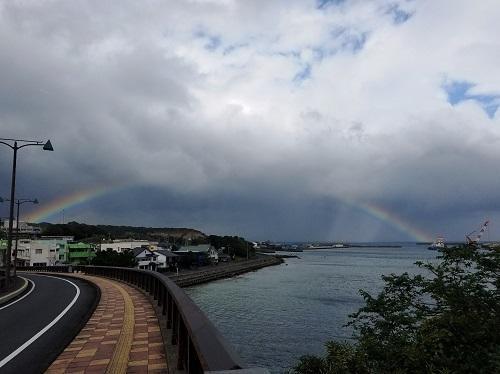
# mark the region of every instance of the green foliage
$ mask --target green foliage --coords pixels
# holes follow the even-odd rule
[[[186,228],[162,228],[140,227],[124,226],[102,225],[90,225],[72,221],[66,224],[56,224],[44,223],[40,224],[42,231],[42,235],[49,236],[74,236],[75,240],[79,241],[85,239],[85,241],[98,243],[102,239],[133,239],[156,240],[167,240],[176,243],[178,242],[182,244],[187,237],[203,238],[206,236],[199,231]]]
[[[70,222],[66,224],[42,224],[42,235],[47,236],[73,236],[77,241],[95,236],[99,236],[106,237],[107,233],[104,229],[100,228],[97,226],[84,224],[76,222]]]
[[[248,242],[243,238],[236,236],[224,236],[210,235],[208,238],[210,244],[218,249],[225,247],[227,251],[226,253],[230,255],[234,254],[237,256],[246,258],[247,254],[247,248],[250,257],[252,257],[256,254],[252,243]]]
[[[468,247],[457,247],[442,250],[439,261],[427,263],[417,262],[418,267],[427,270],[426,275],[411,275],[407,274],[383,276],[386,285],[377,297],[373,297],[366,292],[360,291],[366,304],[352,315],[349,325],[354,328],[356,343],[327,342],[327,356],[323,358],[311,356],[302,357],[292,372],[299,374],[318,373],[322,374],[355,373],[500,373],[500,251],[492,249],[480,249]]]
[[[127,250],[121,253],[109,249],[105,251],[100,251],[96,252],[96,256],[90,260],[91,265],[102,266],[130,267],[134,267],[137,263],[132,251],[131,250]]]

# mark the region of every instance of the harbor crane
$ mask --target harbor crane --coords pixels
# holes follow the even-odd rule
[[[477,247],[479,242],[479,241],[486,230],[488,226],[489,222],[487,219],[483,224],[478,233],[476,230],[466,235],[466,245],[469,246]],[[474,232],[475,233],[477,232],[477,234],[473,236]]]

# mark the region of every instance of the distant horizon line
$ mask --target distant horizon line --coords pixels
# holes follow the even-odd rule
[[[336,240],[330,239],[292,240],[286,239],[282,240],[272,239],[256,240],[252,239],[248,239],[238,234],[230,234],[226,233],[220,234],[206,233],[202,230],[190,227],[185,227],[177,226],[179,227],[167,226],[139,226],[128,224],[119,224],[99,223],[97,224],[81,222],[72,220],[64,223],[55,223],[47,221],[41,222],[37,222],[19,221],[37,225],[45,223],[56,225],[62,224],[66,225],[72,222],[94,226],[103,226],[130,227],[156,229],[181,229],[197,231],[207,236],[211,235],[226,236],[240,236],[249,241],[256,242],[268,242],[273,243],[294,244],[317,243],[325,244],[346,243],[356,244],[359,243],[413,243],[417,244],[422,243],[432,243],[432,240],[425,241],[409,240],[387,240],[383,239],[373,240]],[[465,243],[465,239],[451,239],[446,241],[447,243],[456,244]],[[483,243],[498,242],[500,239],[491,239],[489,240],[484,240],[480,241]],[[8,220],[8,217],[1,217],[2,220]]]

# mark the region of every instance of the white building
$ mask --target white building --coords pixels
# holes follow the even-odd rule
[[[157,257],[152,251],[146,248],[137,248],[133,249],[134,256],[137,261],[137,268],[142,269],[151,270],[155,270],[158,266],[156,261]]]
[[[121,253],[127,250],[132,250],[139,247],[146,247],[150,250],[153,251],[157,250],[157,243],[144,240],[135,240],[132,239],[128,240],[115,240],[112,242],[100,242],[100,250],[106,251],[107,250],[112,250]]]
[[[54,236],[50,237],[43,237],[39,239],[18,239],[17,263],[21,266],[50,266],[55,265],[59,262],[60,250],[62,254],[63,252],[65,244],[73,240],[73,236]],[[14,248],[14,242],[13,244],[13,250]]]
[[[22,235],[40,235],[41,233],[41,228],[37,225],[33,225],[29,223],[21,221],[19,221],[19,234]],[[2,220],[2,226],[1,224],[2,229],[7,230],[8,230],[9,226],[9,219],[4,219],[6,220]],[[17,221],[13,219],[13,228],[15,234],[16,227]]]
[[[175,265],[178,261],[179,255],[167,250],[158,250],[153,253],[156,255],[156,259],[157,267],[160,268],[168,268],[171,266]]]
[[[167,250],[160,250],[152,251],[145,247],[141,247],[133,249],[133,254],[137,261],[137,268],[150,270],[165,269],[175,265],[178,261],[179,255]]]

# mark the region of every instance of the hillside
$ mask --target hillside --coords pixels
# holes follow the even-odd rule
[[[44,222],[40,224],[42,231],[42,235],[47,236],[56,236],[65,235],[74,236],[75,240],[98,241],[102,239],[130,239],[163,240],[171,239],[171,241],[184,240],[197,240],[206,238],[205,234],[198,230],[187,228],[164,228],[144,227],[124,226],[102,225],[92,225],[75,222],[70,222],[66,224],[53,224]]]

